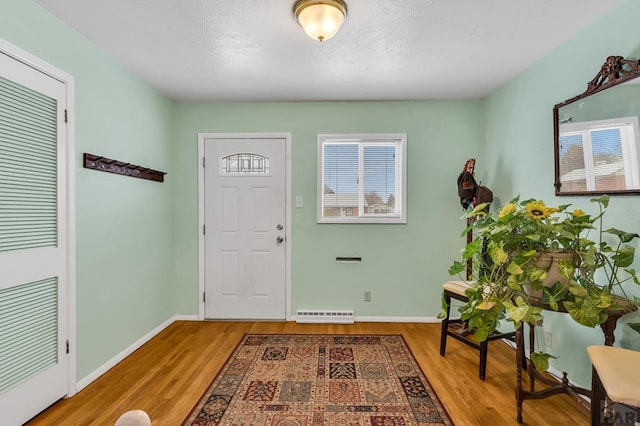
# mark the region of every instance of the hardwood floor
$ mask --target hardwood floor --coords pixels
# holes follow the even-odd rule
[[[318,324],[298,324],[291,322],[179,322],[173,324],[112,369],[74,396],[56,403],[31,421],[29,425],[84,425],[97,424],[112,425],[121,414],[132,409],[143,409],[150,415],[154,425],[179,425],[216,375],[245,333],[357,334],[402,334],[413,353],[456,425],[516,425],[515,384],[515,351],[505,343],[499,341],[490,343],[486,381],[478,379],[478,351],[453,339],[448,340],[446,357],[439,356],[440,325],[417,323],[357,323],[353,325]],[[523,414],[525,425],[589,425],[588,414],[566,395],[558,395],[547,399],[525,401]]]

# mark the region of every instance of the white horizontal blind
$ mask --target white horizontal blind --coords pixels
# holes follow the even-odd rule
[[[621,128],[612,128],[608,129],[596,130],[591,133],[592,162],[593,166],[596,191],[605,190],[626,189],[624,175],[625,177],[624,161],[622,149]]]
[[[0,290],[0,394],[22,383],[58,362],[58,282],[57,278],[51,278]]]
[[[378,144],[376,145],[364,145],[362,148],[363,154],[363,187],[365,202],[365,208],[362,214],[369,215],[396,215],[395,203],[396,193],[396,149],[395,145]]]
[[[560,166],[560,179],[563,191],[587,191],[587,176],[585,166],[584,146],[582,133],[572,133],[570,134],[561,134],[559,138],[560,152],[559,158]]]
[[[324,217],[358,216],[359,208],[359,153],[358,144],[350,143],[326,143],[323,148],[323,174],[324,178],[323,185],[323,213]]]
[[[0,77],[0,252],[57,245],[57,100]]]

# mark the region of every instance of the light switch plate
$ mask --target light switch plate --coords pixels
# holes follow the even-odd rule
[[[296,196],[295,200],[295,204],[296,208],[303,208],[304,204],[303,201],[303,197],[301,196]]]

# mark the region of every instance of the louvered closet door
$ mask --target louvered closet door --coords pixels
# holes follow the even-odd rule
[[[64,109],[66,104],[64,84],[0,52],[0,424],[5,425],[21,424],[54,402],[67,394],[68,372],[68,357],[66,353],[66,244],[64,224],[65,186],[64,142],[65,138]]]

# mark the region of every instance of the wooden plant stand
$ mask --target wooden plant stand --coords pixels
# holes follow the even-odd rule
[[[563,372],[563,376],[560,382],[553,380],[539,372],[531,361],[526,361],[524,344],[523,325],[515,331],[516,351],[517,375],[515,394],[517,406],[517,423],[523,423],[522,410],[523,402],[528,399],[543,399],[553,395],[565,393],[569,395],[588,411],[591,405],[583,399],[581,395],[592,398],[592,390],[579,387],[569,383],[566,372]],[[609,310],[607,320],[600,325],[604,335],[605,345],[612,346],[615,340],[614,332],[619,318],[633,309]],[[534,352],[535,324],[527,323],[529,330],[529,355]],[[530,384],[528,391],[523,388],[522,379],[523,369],[528,370]],[[535,391],[536,380],[548,386],[541,390]],[[535,305],[547,310],[552,310],[550,305],[540,304]],[[557,312],[567,313],[561,305]],[[626,306],[621,298],[618,302],[623,306]]]

